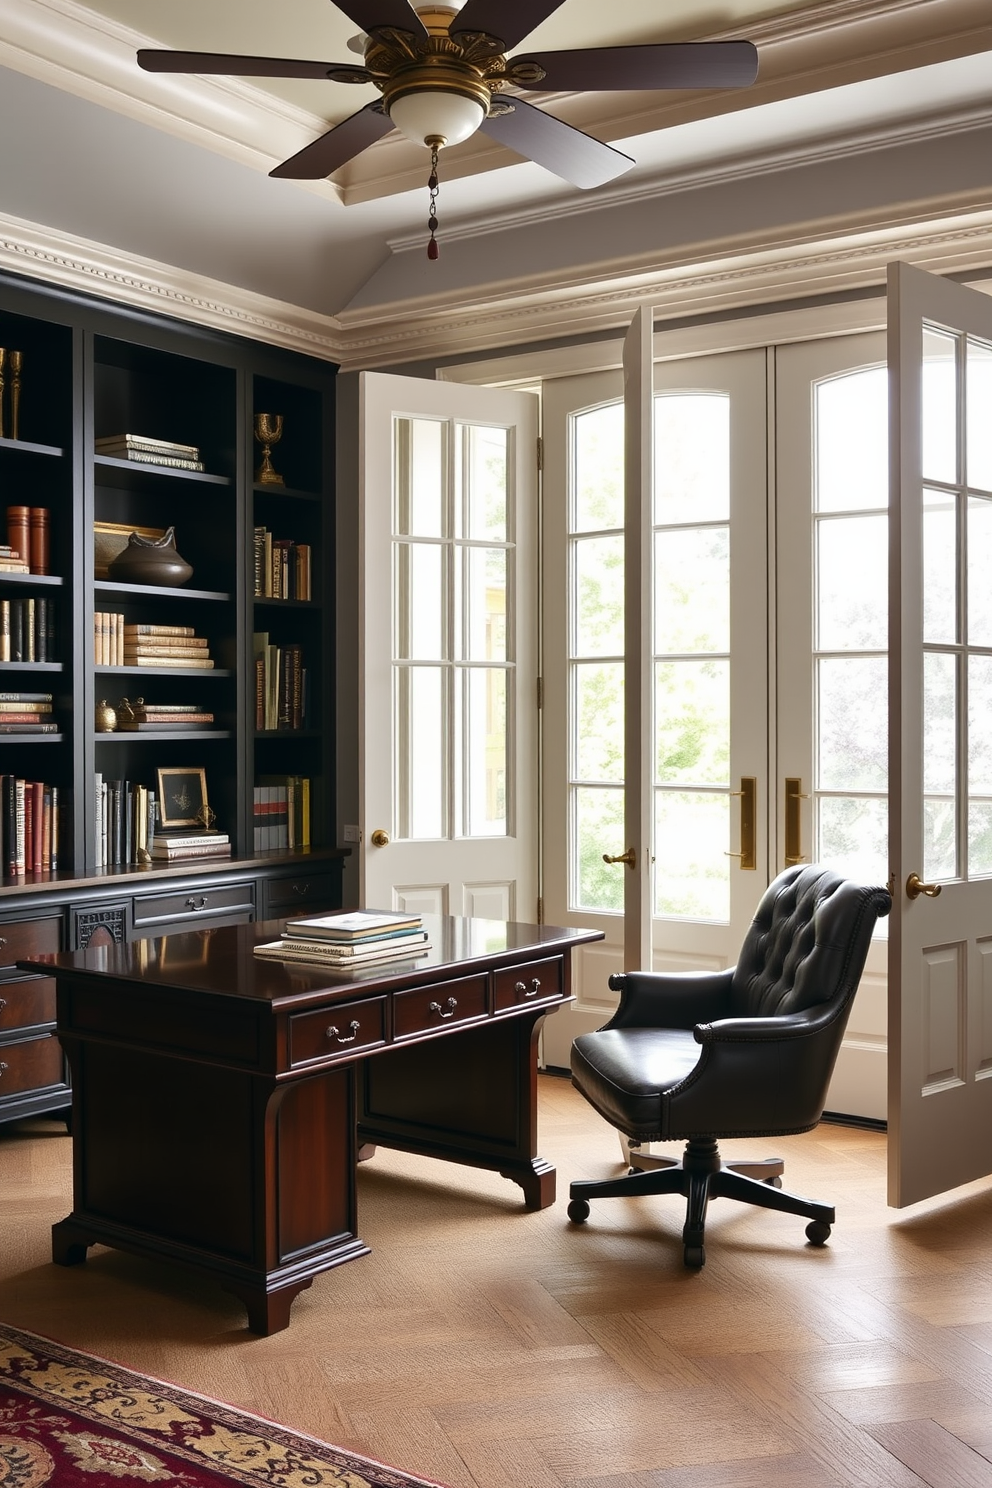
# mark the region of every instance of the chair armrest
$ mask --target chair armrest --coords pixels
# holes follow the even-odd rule
[[[833,1007],[825,1008],[821,1006],[792,1014],[750,1018],[728,1018],[697,1024],[693,1030],[695,1041],[700,1044],[744,1042],[749,1043],[766,1043],[810,1036],[816,1033],[836,1018],[838,1010]]]
[[[606,1026],[610,1028],[647,1027],[693,1029],[696,1025],[722,1019],[729,1012],[733,969],[718,972],[676,973],[632,972],[610,976],[610,987],[621,992],[620,1005]]]

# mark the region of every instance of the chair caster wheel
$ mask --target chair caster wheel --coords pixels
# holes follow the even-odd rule
[[[823,1246],[831,1235],[831,1225],[823,1221],[813,1220],[807,1225],[805,1233],[808,1240],[815,1246]]]
[[[688,1245],[684,1247],[684,1263],[687,1268],[694,1269],[701,1269],[705,1263],[705,1248],[701,1245]]]
[[[781,1191],[783,1184],[781,1176],[773,1176],[763,1180],[767,1186]]]
[[[582,1223],[588,1218],[590,1211],[590,1205],[586,1200],[579,1198],[571,1200],[568,1205],[567,1212],[568,1217],[572,1222],[577,1224]]]

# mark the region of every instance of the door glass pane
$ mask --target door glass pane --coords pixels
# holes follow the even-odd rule
[[[831,378],[814,385],[814,429],[815,509],[820,512],[884,509],[888,507],[888,459],[887,436],[888,375],[885,366]]]
[[[725,659],[708,659],[703,661],[675,661],[655,663],[656,743],[656,782],[729,786],[730,736],[730,663]]]
[[[715,528],[705,527],[663,531],[655,534],[655,653],[728,652],[730,647],[729,529],[723,525]]]
[[[624,522],[624,410],[621,402],[580,413],[571,420],[573,436],[573,531],[580,532],[608,529],[622,529]]]
[[[819,748],[817,779],[818,789],[828,791],[885,791],[887,786],[887,660],[883,657],[865,658],[820,658],[816,663]]]
[[[969,659],[968,704],[968,804],[968,873],[974,876],[992,874],[992,725],[992,657],[972,655]]]
[[[503,668],[474,668],[459,671],[465,694],[464,703],[468,737],[465,753],[467,806],[466,811],[466,834],[473,837],[505,835],[507,828],[507,675]]]
[[[992,346],[969,338],[966,351],[967,421],[967,483],[970,487],[992,492]]]
[[[506,549],[472,547],[463,550],[465,568],[463,598],[465,617],[464,659],[472,661],[503,661],[507,656],[506,613],[507,554]]]
[[[970,646],[992,647],[992,499],[972,497],[968,502],[967,513],[968,528],[967,539],[967,641]],[[989,406],[992,416],[992,401]]]
[[[953,644],[958,638],[957,611],[957,560],[956,499],[954,495],[928,489],[923,492],[923,628],[925,642]]]
[[[727,520],[729,514],[730,474],[729,458],[730,400],[723,394],[697,394],[673,393],[656,395],[655,401],[654,437],[655,441],[655,487],[654,522],[660,524]]]
[[[622,661],[598,663],[578,663],[574,669],[575,699],[572,713],[576,721],[575,758],[574,773],[578,780],[586,782],[624,782],[624,669]]]
[[[578,786],[572,793],[574,819],[573,838],[576,844],[575,865],[575,881],[572,892],[573,906],[579,909],[620,913],[623,909],[625,864],[608,865],[603,860],[603,853],[618,855],[624,851],[624,797],[622,789],[598,789]]]
[[[399,835],[404,838],[439,838],[447,835],[447,784],[445,766],[448,757],[444,670],[440,667],[402,667],[396,669],[397,765],[396,799]]]
[[[867,884],[883,884],[888,879],[888,818],[887,801],[883,798],[820,795],[817,802],[818,816],[816,827],[820,861],[828,862],[836,872]]]
[[[730,862],[729,856],[730,804],[728,795],[665,791],[656,793],[655,828],[655,914],[660,916],[727,921],[730,915]]]
[[[624,555],[622,534],[579,538],[573,542],[573,588],[576,632],[575,651],[577,656],[622,656],[624,651]]]
[[[440,545],[423,543],[397,543],[395,547],[396,579],[396,628],[395,649],[397,658],[439,661],[444,656],[444,609],[445,587],[442,570],[443,550]]]
[[[457,535],[476,540],[504,542],[508,539],[508,448],[509,432],[504,428],[462,424],[457,426],[461,457],[457,464],[458,477],[456,488]]]
[[[819,628],[818,645],[821,650],[884,650],[888,645],[887,584],[888,521],[886,516],[867,515],[826,520],[817,523],[817,615]]]
[[[957,705],[956,658],[952,655],[931,652],[924,655],[923,684],[924,879],[957,877],[958,855],[955,798],[957,782]]]
[[[958,477],[957,440],[957,367],[956,358],[958,337],[931,327],[923,327],[922,411],[922,472],[925,480],[954,484]]]
[[[438,420],[398,418],[394,422],[394,442],[396,465],[394,487],[396,494],[396,530],[399,534],[432,537],[441,537],[444,527],[445,449],[446,425]]]

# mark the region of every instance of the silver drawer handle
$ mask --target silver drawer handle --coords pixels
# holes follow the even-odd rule
[[[206,907],[207,903],[207,897],[201,895],[198,902],[191,896],[185,902],[187,908],[194,911],[199,911]]]
[[[301,897],[306,895],[309,891],[310,883],[306,883],[302,885],[292,884],[292,892]]]
[[[0,1077],[2,1077],[3,1072],[7,1070],[8,1066],[5,1062],[0,1061]]]
[[[440,1003],[433,1001],[429,1004],[429,1011],[437,1013],[442,1019],[449,1019],[453,1016],[457,1006],[457,999],[450,995],[444,1006],[449,1010],[444,1012]]]
[[[540,978],[533,978],[528,989],[527,985],[521,981],[515,983],[514,990],[517,996],[521,996],[527,998],[533,998],[539,993],[541,986]]]
[[[357,1037],[360,1027],[360,1022],[357,1020],[352,1020],[349,1025],[350,1031],[350,1037],[342,1036],[337,1026],[331,1024],[326,1030],[326,1038],[333,1039],[339,1044],[348,1044],[354,1041]]]
[[[8,943],[7,937],[0,936],[0,948],[6,947]]]

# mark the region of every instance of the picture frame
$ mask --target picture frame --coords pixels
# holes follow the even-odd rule
[[[166,529],[138,526],[132,524],[95,521],[94,526],[94,578],[107,580],[109,576],[109,566],[118,555],[127,547],[130,536],[134,533],[151,540],[157,540],[163,537]]]
[[[160,825],[163,830],[183,828],[202,828],[208,818],[208,806],[205,768],[170,767],[157,770]]]

